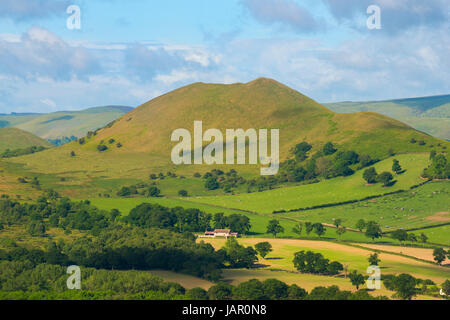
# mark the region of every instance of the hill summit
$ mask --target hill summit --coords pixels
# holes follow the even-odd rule
[[[349,149],[381,159],[386,158],[390,151],[399,152],[429,151],[429,145],[445,142],[418,131],[403,123],[383,115],[371,112],[362,112],[350,114],[340,114],[332,111],[308,97],[272,79],[260,78],[247,83],[219,84],[195,83],[175,90],[151,100],[127,113],[92,136],[48,151],[14,160],[25,164],[34,171],[48,171],[47,164],[52,163],[51,173],[79,172],[80,170],[104,177],[137,178],[159,169],[183,170],[186,166],[174,166],[171,160],[171,150],[177,144],[171,141],[171,135],[174,130],[184,128],[192,132],[194,121],[202,121],[204,130],[215,128],[223,132],[227,129],[279,129],[280,149],[280,161],[289,158],[292,147],[303,141],[309,142],[316,150],[329,141],[344,149]],[[424,141],[426,145],[410,144],[412,138],[418,141]],[[70,157],[71,150],[75,152],[76,157]],[[202,170],[198,165],[190,170]],[[248,166],[240,166],[240,170],[245,170]],[[106,169],[114,166],[114,170]],[[204,166],[210,171],[210,166]],[[254,164],[254,169],[260,168]]]

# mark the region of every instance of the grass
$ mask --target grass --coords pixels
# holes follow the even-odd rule
[[[48,142],[28,132],[15,128],[0,128],[0,153],[8,149],[12,150],[15,149],[22,149],[28,147],[34,146],[38,146],[51,147],[52,145]]]
[[[432,144],[439,152],[450,143],[427,135],[393,119],[374,113],[338,114],[327,109],[313,100],[271,79],[258,79],[248,83],[227,85],[196,83],[176,90],[147,102],[118,119],[113,125],[102,129],[82,145],[76,142],[35,154],[7,160],[24,166],[22,170],[36,174],[49,174],[66,179],[66,183],[55,183],[47,186],[73,197],[92,197],[102,193],[114,193],[119,189],[116,184],[112,187],[110,181],[128,180],[147,181],[150,173],[171,171],[187,177],[198,171],[202,173],[216,167],[227,170],[234,168],[241,174],[259,175],[259,165],[233,166],[209,166],[189,165],[175,166],[171,161],[171,151],[176,143],[170,141],[171,132],[179,128],[192,129],[194,120],[202,120],[204,129],[216,128],[222,131],[232,128],[280,128],[280,160],[288,158],[292,147],[303,140],[313,144],[313,153],[330,140],[342,149],[352,149],[361,154],[369,154],[374,158],[386,159],[389,148],[398,153],[413,152],[429,152]],[[192,195],[204,195],[200,182],[186,181],[184,188],[192,184]],[[174,195],[181,187],[165,181],[161,186],[167,194]],[[96,148],[101,143],[106,144],[109,149],[101,153]],[[408,143],[412,138],[425,141],[425,145]],[[273,200],[272,207],[290,207],[290,203],[276,204]],[[335,201],[330,190],[326,190],[331,201]],[[361,188],[361,194],[371,193]],[[355,192],[354,196],[359,197],[358,190],[350,190]],[[107,143],[114,138],[115,144]],[[77,156],[70,157],[72,150]],[[122,147],[118,148],[116,144],[120,142]],[[375,186],[369,190],[381,189]],[[311,198],[312,204],[317,199]],[[330,184],[331,189],[337,185]]]
[[[429,238],[428,241],[434,243],[444,244],[450,246],[450,225],[447,225],[439,227],[426,229],[425,229],[413,232],[416,233],[421,233],[423,232]]]
[[[338,261],[348,266],[348,270],[356,270],[365,274],[369,264],[367,259],[373,251],[368,249],[357,248],[343,244],[330,242],[307,240],[281,239],[242,238],[237,240],[242,244],[254,246],[257,242],[268,241],[272,244],[273,250],[265,259],[259,262],[263,264],[269,269],[282,270],[291,272],[296,271],[292,262],[295,252],[303,250],[308,250],[322,253],[324,257],[333,261]],[[420,261],[406,257],[385,253],[380,253],[380,257],[381,261],[380,266],[382,274],[390,274],[409,273],[416,277],[424,279],[430,279],[440,284],[450,277],[450,268]],[[211,243],[216,249],[221,247],[225,244],[225,239],[208,239],[204,242]]]
[[[363,170],[359,170],[353,176],[335,178],[314,184],[270,190],[257,193],[245,194],[241,194],[237,196],[222,196],[200,197],[192,198],[192,201],[220,206],[230,208],[245,210],[262,213],[271,213],[276,210],[288,210],[360,199],[370,196],[378,195],[403,189],[407,189],[414,185],[421,183],[423,180],[419,178],[422,171],[429,164],[428,154],[404,154],[393,157],[399,160],[401,165],[407,171],[395,177],[396,183],[390,187],[384,187],[380,184],[367,186],[362,178]],[[391,171],[392,163],[393,158],[389,158],[374,165],[378,173],[385,171]]]
[[[367,221],[377,221],[382,227],[383,231],[388,231],[397,228],[403,228],[408,229],[422,227],[446,222],[450,222],[450,214],[446,215],[437,213],[450,212],[449,204],[450,186],[449,182],[431,182],[412,190],[403,193],[385,196],[380,198],[334,207],[279,214],[276,216],[294,218],[303,221],[319,222],[332,224],[336,218],[341,219],[344,226],[354,228],[356,223],[359,219],[363,219]]]

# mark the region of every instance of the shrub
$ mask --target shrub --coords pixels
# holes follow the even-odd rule
[[[101,152],[106,151],[108,148],[106,145],[100,144],[97,146],[97,150]]]

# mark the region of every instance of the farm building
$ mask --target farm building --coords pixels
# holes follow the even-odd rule
[[[203,235],[199,235],[200,238],[207,238],[226,237],[224,238],[233,237],[238,237],[238,233],[233,232],[232,233],[230,229],[216,229],[213,231],[206,231]]]

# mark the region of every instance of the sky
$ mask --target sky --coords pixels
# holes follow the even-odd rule
[[[51,112],[61,110],[78,110],[96,106],[111,105],[137,106],[164,93],[193,82],[224,83],[248,82],[259,77],[273,78],[320,102],[362,101],[450,94],[450,5],[448,0],[159,0],[0,0],[0,113],[21,112]],[[372,4],[380,9],[380,28],[369,28],[366,20],[372,21],[373,11],[367,11]],[[79,20],[74,15],[78,11],[68,10],[73,6],[79,8]]]

